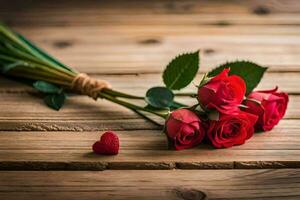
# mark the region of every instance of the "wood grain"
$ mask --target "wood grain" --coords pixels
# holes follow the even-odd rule
[[[72,96],[67,100],[66,104],[59,112],[52,110],[44,105],[42,98],[35,90],[28,86],[1,77],[0,82],[0,96],[3,102],[0,106],[0,130],[53,131],[70,131],[101,130],[109,129],[120,130],[149,129],[156,129],[159,128],[142,119],[137,115],[122,107],[100,99],[96,102],[87,97],[81,96]],[[300,100],[298,94],[300,93],[298,85],[299,73],[267,73],[259,86],[259,89],[269,89],[274,87],[275,83],[282,90],[294,95],[290,95],[290,103],[285,118],[288,119],[298,119],[300,116],[299,106]],[[143,74],[139,75],[93,75],[93,77],[107,80],[112,83],[115,89],[137,95],[144,95],[149,87],[157,85],[161,85],[161,74]],[[179,98],[178,100],[191,105],[197,101],[191,98]],[[192,84],[183,92],[195,92],[195,88]],[[200,82],[201,78],[204,74],[199,74],[194,83]]]
[[[71,97],[67,100],[66,104],[59,112],[51,109],[45,105],[42,98],[26,93],[15,93],[13,94],[0,94],[0,96],[3,102],[0,106],[0,130],[15,131],[80,131],[111,130],[158,129],[160,128],[145,120],[138,115],[123,107],[101,99],[96,102],[88,97],[82,96],[75,96]],[[293,120],[295,121],[300,118],[300,97],[297,95],[291,95],[288,109],[284,118],[288,120]],[[180,98],[181,102],[191,105],[196,103],[196,99],[186,98]],[[149,116],[163,124],[163,120],[159,118],[149,114]],[[19,104],[21,100],[23,104]]]
[[[61,111],[57,112],[46,107],[43,103],[41,94],[28,86],[0,77],[0,199],[10,200],[29,199],[90,199],[220,199],[300,199],[300,91],[299,87],[300,73],[299,47],[300,41],[300,3],[296,0],[204,1],[162,1],[158,0],[148,1],[131,0],[127,1],[46,1],[0,0],[0,19],[33,41],[39,46],[65,63],[96,78],[109,80],[115,89],[142,96],[150,86],[162,85],[161,73],[167,63],[180,52],[201,50],[201,67],[195,83],[199,82],[203,73],[228,60],[245,59],[270,67],[258,89],[268,89],[278,85],[281,90],[290,93],[290,103],[285,117],[276,128],[269,132],[254,135],[246,144],[228,149],[214,149],[206,144],[193,149],[178,151],[168,150],[166,138],[160,128],[146,121],[125,108],[99,99],[96,103],[87,97],[75,95],[70,97]],[[102,156],[94,154],[91,149],[93,143],[98,140],[103,130],[116,130],[121,142],[120,154],[116,156]],[[195,88],[192,84],[183,92],[194,92]],[[188,98],[178,98],[191,105],[193,100]]]
[[[124,172],[123,170],[96,172],[89,172],[85,171],[79,172],[73,171],[65,172],[61,171],[53,172],[39,172],[35,171],[27,172],[22,171],[18,172],[0,172],[0,198],[9,200],[30,199],[78,199],[82,200],[86,199],[90,200],[97,199],[141,199],[145,200],[156,199],[170,199],[174,200],[193,199],[201,200],[208,199],[261,199],[265,200],[269,199],[284,199],[295,200],[300,198],[300,170],[296,169],[264,170],[185,170],[163,171],[142,170],[136,171],[132,170]]]
[[[208,145],[201,145],[197,148],[181,151],[176,151],[168,150],[166,138],[161,130],[151,130],[117,131],[121,141],[120,154],[116,156],[100,156],[92,153],[91,147],[94,142],[99,139],[101,133],[96,131],[88,132],[24,132],[0,131],[0,169],[5,170],[59,170],[68,170],[72,169],[83,170],[124,169],[167,169],[180,168],[185,169],[226,168],[282,168],[299,167],[300,163],[299,159],[300,153],[300,139],[299,135],[300,125],[292,120],[281,121],[281,125],[270,132],[262,134],[256,134],[246,144],[228,149],[214,149]]]
[[[218,2],[202,1],[191,1],[183,2],[177,1],[153,2],[149,3],[144,1],[116,2],[103,1],[99,2],[79,2],[73,3],[61,2],[56,5],[48,2],[12,3],[5,0],[0,10],[0,18],[45,49],[51,54],[60,59],[65,63],[83,72],[115,74],[126,73],[146,73],[161,72],[164,67],[177,53],[202,49],[201,70],[205,72],[227,60],[245,59],[254,61],[260,64],[270,66],[270,71],[299,71],[299,63],[298,59],[299,51],[299,5],[292,0],[281,2],[283,1],[261,1],[242,3],[235,1]]]
[[[146,17],[133,18],[135,21],[144,20],[148,18],[154,18],[164,14],[173,15],[178,18],[187,16],[188,15],[206,14],[214,16],[215,19],[224,14],[234,15],[235,14],[241,16],[247,14],[252,17],[257,19],[257,23],[259,23],[270,18],[265,16],[271,16],[275,14],[296,14],[299,12],[300,8],[295,0],[280,1],[276,0],[256,1],[244,1],[240,2],[232,0],[224,2],[212,1],[164,1],[162,2],[157,0],[149,2],[136,0],[128,2],[120,1],[100,1],[91,3],[90,1],[77,1],[70,3],[66,1],[63,1],[58,4],[51,3],[51,1],[41,2],[37,5],[36,1],[27,2],[19,1],[9,2],[11,1],[3,1],[3,4],[0,10],[3,16],[9,19],[8,17],[16,13],[18,17],[23,17],[18,20],[14,20],[14,22],[24,22],[23,20],[36,16],[40,16],[40,18],[33,18],[30,24],[35,24],[40,21],[49,22],[44,25],[53,25],[53,21],[58,25],[83,25],[88,22],[91,23],[96,21],[105,19],[104,15],[124,15],[129,17],[137,15]],[[207,20],[207,17],[200,18],[194,17],[190,17],[191,20],[198,21],[203,21]],[[243,25],[249,21],[244,18],[235,18],[236,21],[240,21]],[[163,24],[164,20],[158,20],[158,22]],[[56,22],[66,22],[64,24],[60,24]],[[45,16],[49,17],[46,19],[42,18]],[[154,19],[149,22],[156,22]],[[23,8],[17,10],[13,8]],[[56,13],[56,15],[51,15],[52,13]],[[288,22],[291,23],[292,19]],[[42,25],[43,23],[38,24]]]
[[[187,10],[191,13],[214,13],[217,8],[219,13],[231,13],[234,11],[239,14],[244,13],[252,13],[250,9],[258,6],[265,7],[269,7],[271,12],[280,13],[296,13],[300,10],[299,6],[295,0],[269,0],[261,1],[257,0],[247,1],[241,1],[229,0],[225,2],[202,0],[204,1],[187,0],[183,2],[179,0],[171,1],[166,1],[154,0],[151,2],[146,1],[132,0],[125,3],[121,0],[112,1],[106,0],[98,1],[91,4],[90,1],[79,1],[74,0],[73,2],[63,1],[59,4],[54,4],[50,1],[44,1],[37,5],[36,6],[36,1],[24,2],[21,0],[17,0],[12,3],[9,1],[3,1],[4,3],[0,10],[6,11],[10,8],[19,7],[23,6],[25,10],[35,5],[35,11],[48,11],[53,12],[54,8],[61,8],[70,9],[71,13],[78,11],[89,13],[91,9],[100,10],[106,14],[116,14],[121,12],[128,15],[135,14],[143,14],[146,12],[157,14],[158,12],[163,13],[183,14],[178,12],[181,8],[184,14]],[[119,5],[126,5],[127,9]],[[53,8],[53,10],[49,10],[49,8]],[[135,12],[131,12],[133,8]],[[62,10],[58,11],[62,13]]]
[[[133,74],[140,73],[153,73],[161,72],[171,59],[180,53],[201,50],[201,66],[200,71],[205,72],[227,61],[242,60],[250,60],[270,67],[269,71],[295,71],[299,72],[299,67],[298,56],[300,51],[299,46],[299,29],[297,33],[297,28],[283,28],[288,32],[283,32],[282,35],[274,35],[273,33],[281,33],[283,30],[271,29],[267,30],[259,27],[249,27],[237,28],[231,31],[223,28],[219,29],[201,28],[197,27],[190,30],[184,27],[170,28],[151,27],[147,28],[143,27],[116,27],[86,27],[82,28],[78,27],[54,28],[32,28],[28,31],[24,28],[19,31],[46,50],[51,54],[64,62],[80,71],[90,73],[101,73],[112,74],[129,73]],[[263,30],[269,34],[249,33],[248,29],[253,30]],[[183,30],[178,35],[176,30]],[[43,35],[47,35],[47,39],[44,39]],[[82,35],[89,35],[89,37],[82,37]],[[241,35],[244,29],[245,34]]]
[[[113,87],[115,89],[120,91],[142,96],[150,87],[163,85],[162,77],[162,73],[154,74],[141,74],[137,74],[131,75],[120,74],[116,75],[96,74],[90,74],[91,77],[98,79],[103,79],[109,81]],[[300,94],[300,89],[298,85],[300,77],[300,73],[291,72],[279,73],[266,73],[258,86],[255,90],[264,89],[271,89],[278,85],[279,89],[290,94]],[[34,92],[35,90],[28,85],[23,84],[6,78],[0,75],[0,93],[15,93]],[[192,84],[182,90],[177,92],[196,92],[196,88],[195,85],[199,84],[204,74],[200,72],[196,77]]]
[[[2,169],[128,169],[217,168],[256,168],[295,167],[299,165],[298,125],[300,115],[299,106],[300,101],[298,84],[300,75],[299,49],[299,5],[292,0],[284,1],[245,1],[241,2],[233,1],[222,2],[214,1],[159,2],[131,1],[126,3],[109,1],[93,2],[79,1],[73,4],[65,1],[55,4],[46,1],[27,3],[20,1],[16,3],[5,1],[0,8],[0,17],[14,28],[63,61],[79,70],[110,81],[117,90],[142,95],[151,86],[161,84],[161,70],[177,52],[201,49],[201,72],[195,82],[199,82],[202,73],[227,60],[240,59],[249,59],[270,67],[259,88],[273,88],[277,83],[282,90],[290,93],[290,104],[285,118],[271,134],[257,135],[245,145],[228,150],[212,150],[206,146],[181,152],[171,152],[166,149],[165,139],[159,128],[121,107],[104,101],[94,102],[87,97],[77,96],[70,97],[65,106],[59,113],[44,106],[41,96],[31,88],[2,78],[0,80],[0,123],[1,137],[12,137],[2,140],[7,142],[1,143]],[[98,136],[100,130],[122,130],[120,134],[125,142],[122,146],[122,154],[117,157],[99,157],[89,153],[91,144]],[[192,86],[185,91],[193,91],[196,89]],[[183,102],[192,103],[186,97]],[[134,138],[143,138],[138,141]]]

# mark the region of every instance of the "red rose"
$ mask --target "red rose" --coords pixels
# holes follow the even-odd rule
[[[248,107],[244,109],[245,111],[256,115],[259,117],[257,122],[255,126],[256,131],[267,131],[272,129],[283,117],[286,111],[288,102],[288,97],[287,93],[281,92],[277,92],[277,86],[274,90],[257,91],[250,93],[247,99],[244,103],[244,104]]]
[[[239,110],[229,114],[224,114],[220,113],[219,119],[218,121],[212,120],[209,121],[209,128],[207,133],[207,137],[216,148],[227,148],[236,145],[240,145],[244,143],[247,139],[251,138],[254,132],[254,125],[257,120],[257,116]]]
[[[191,111],[187,109],[179,109],[177,110],[172,112],[166,122],[166,130],[168,138],[170,142],[175,148],[177,150],[179,150],[193,147],[201,143],[205,135],[205,131],[204,131],[202,122],[198,116],[194,113]]]
[[[198,100],[201,106],[205,109],[216,109],[224,113],[228,110],[232,110],[236,109],[242,103],[246,90],[246,86],[244,81],[240,76],[234,75],[229,76],[228,74],[230,70],[229,68],[225,68],[221,73],[214,77],[205,84],[198,89]]]

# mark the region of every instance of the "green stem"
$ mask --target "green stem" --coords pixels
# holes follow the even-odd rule
[[[195,93],[175,93],[175,96],[185,96],[194,97],[198,95]]]
[[[139,110],[148,112],[156,115],[165,119],[168,115],[168,113],[160,113],[143,107],[127,102],[116,98],[112,96],[102,92],[101,92],[98,94],[100,98],[101,97],[113,102],[119,104],[132,110]]]
[[[133,111],[145,119],[149,121],[157,126],[161,128],[164,126],[162,125],[149,117],[142,113],[141,111],[131,109],[133,110],[131,111]]]
[[[64,87],[68,88],[72,87],[71,86],[69,82],[64,82],[66,81],[61,80],[46,76],[44,76],[41,74],[36,74],[29,72],[31,73],[26,73],[26,71],[25,70],[22,74],[22,71],[19,71],[19,73],[13,73],[13,76],[18,77],[25,78],[37,81],[37,80],[49,82],[55,84],[57,84]],[[8,74],[10,74],[9,72]]]
[[[127,98],[128,99],[144,99],[144,97],[140,96],[132,95],[121,92],[115,90],[109,89],[104,89],[103,92],[104,92],[115,97]]]
[[[54,68],[38,60],[34,60],[37,58],[32,59],[30,56],[27,57],[23,55],[19,54],[15,54],[15,52],[14,52],[11,54],[7,54],[2,52],[1,58],[4,59],[9,60],[12,62],[19,62],[21,61],[30,65],[38,67],[41,70],[52,72],[56,74],[58,76],[62,76],[66,78],[66,79],[73,80],[73,79],[76,75],[75,73],[71,72],[68,73],[68,74],[61,68]],[[72,75],[69,74],[73,73]],[[1,53],[1,49],[0,51]]]
[[[17,45],[21,50],[30,54],[40,60],[46,65],[50,66],[56,69],[61,71],[61,72],[66,74],[70,76],[74,76],[74,73],[76,76],[76,73],[69,71],[63,68],[62,68],[52,61],[48,59],[41,55],[38,51],[33,48],[32,48],[27,44],[21,40],[20,39],[17,35],[2,24],[0,22],[0,34],[2,33],[4,36],[5,37],[13,43]]]
[[[174,101],[173,102],[172,107],[176,109],[183,107],[189,107],[187,105]]]
[[[145,99],[143,98],[145,97],[141,96],[132,95],[121,92],[110,89],[106,89],[105,92],[112,95],[116,97],[121,97],[131,99]],[[198,95],[195,93],[176,93],[173,95],[178,96],[187,96],[194,97]]]
[[[11,62],[21,62],[25,65],[22,67],[27,68],[35,68],[35,70],[34,71],[38,73],[41,72],[46,72],[53,75],[55,77],[68,81],[72,82],[72,81],[75,76],[76,75],[70,76],[66,74],[62,73],[61,72],[61,71],[54,68],[49,67],[35,63],[33,63],[29,61],[20,60],[15,58],[16,57],[12,57],[9,55],[1,55],[0,53],[0,60],[5,60]],[[16,69],[18,68],[17,66]]]
[[[130,99],[139,99],[144,100],[145,98],[145,97],[133,95],[128,94],[114,90],[110,89],[105,89],[101,92],[103,92],[112,96],[117,97],[125,98]],[[176,106],[183,107],[187,107],[187,105],[181,103],[176,101],[173,101],[175,105]]]

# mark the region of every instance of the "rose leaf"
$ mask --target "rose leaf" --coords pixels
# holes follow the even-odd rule
[[[151,106],[155,108],[161,108],[159,109],[168,108],[172,105],[174,97],[174,96],[173,92],[169,89],[165,87],[152,87],[146,92],[145,101]]]
[[[63,93],[59,93],[61,94],[52,94],[48,95],[44,98],[44,102],[45,102],[47,106],[56,110],[59,110],[64,104],[66,97],[67,96]]]
[[[60,88],[53,84],[43,81],[36,81],[33,85],[34,88],[41,92],[46,93],[53,94],[57,94],[62,92],[62,88]]]
[[[196,75],[199,68],[199,51],[195,51],[197,52],[183,54],[178,56],[171,61],[167,66],[163,73],[163,81],[167,88],[171,89],[172,90],[179,90],[185,87],[189,84],[190,84]]]

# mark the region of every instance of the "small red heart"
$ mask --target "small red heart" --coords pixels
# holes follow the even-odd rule
[[[107,132],[106,132],[101,136],[100,141],[96,141],[93,145],[93,150],[96,154],[113,155],[117,155],[119,150],[119,139],[117,135],[113,132],[109,132],[111,131]]]

